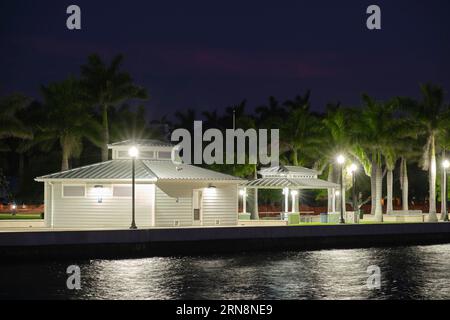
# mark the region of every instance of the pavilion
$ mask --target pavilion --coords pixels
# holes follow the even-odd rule
[[[275,167],[265,168],[259,171],[261,178],[242,183],[240,193],[243,198],[243,213],[246,214],[246,205],[247,189],[281,189],[284,196],[284,201],[283,212],[280,212],[281,219],[288,220],[289,216],[299,216],[299,190],[303,190],[324,189],[331,190],[332,202],[331,212],[336,212],[336,190],[339,190],[340,185],[335,183],[323,180],[318,178],[319,172],[315,170],[306,168],[299,166],[287,166],[281,165]],[[289,210],[289,196],[291,199],[291,210]],[[255,204],[257,202],[257,192],[255,192],[256,196]]]

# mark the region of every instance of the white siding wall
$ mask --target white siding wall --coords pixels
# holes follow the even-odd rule
[[[203,225],[207,226],[216,225],[216,220],[220,220],[220,225],[237,225],[238,220],[238,216],[237,212],[238,208],[237,195],[237,185],[223,185],[216,188],[207,189],[209,188],[204,189],[203,196]]]
[[[51,183],[45,182],[44,185],[44,224],[46,227],[50,227],[51,225],[51,192],[52,188],[50,184]]]
[[[193,222],[192,197],[182,197],[178,198],[171,197],[165,193],[160,188],[156,187],[156,202],[155,209],[156,219],[155,217],[157,227],[175,227],[175,221],[179,221],[179,226],[192,226]],[[172,188],[189,188],[189,186],[181,185],[174,183]]]
[[[53,208],[54,212],[53,223],[53,227],[100,227],[123,228],[128,228],[131,223],[131,197],[112,197],[112,185],[103,185],[102,195],[102,203],[98,203],[98,198],[93,184],[86,184],[86,198],[62,198],[62,183],[55,183],[53,187],[54,192],[53,199]],[[154,184],[136,184],[136,223],[138,227],[148,227],[152,226],[152,219],[155,188]]]

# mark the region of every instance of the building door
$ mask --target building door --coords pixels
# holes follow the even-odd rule
[[[203,191],[199,189],[195,190],[193,190],[193,224],[196,225],[201,225],[202,223],[202,209],[203,195]]]

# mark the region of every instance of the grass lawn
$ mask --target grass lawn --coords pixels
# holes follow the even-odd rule
[[[41,213],[39,212],[35,212],[37,213],[28,213],[26,214],[20,213],[13,216],[11,213],[0,213],[0,220],[40,220],[41,218]]]

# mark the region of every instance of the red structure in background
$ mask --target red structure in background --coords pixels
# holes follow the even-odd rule
[[[19,204],[14,212],[24,214],[39,213],[43,213],[44,211],[44,206],[43,204],[39,205],[31,205]],[[10,204],[6,205],[2,204],[0,204],[0,213],[10,213],[13,211],[11,206],[13,206]]]

